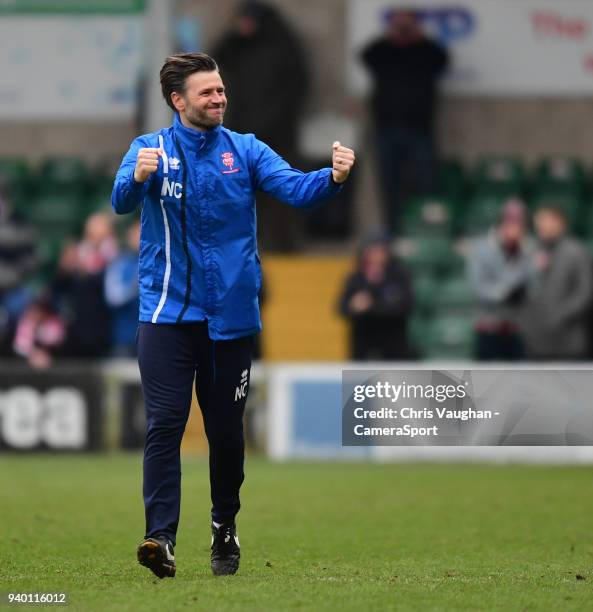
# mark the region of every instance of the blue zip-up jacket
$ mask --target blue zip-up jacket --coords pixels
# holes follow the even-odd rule
[[[332,180],[330,167],[308,173],[294,169],[268,146],[255,138],[254,134],[239,134],[220,126],[206,133],[184,127],[176,113],[173,126],[135,138],[116,175],[112,196],[113,209],[120,214],[132,212],[137,206],[142,205],[139,271],[140,301],[139,321],[167,324],[207,321],[210,339],[218,340],[231,339],[254,334],[261,329],[257,295],[262,282],[256,240],[255,191],[259,189],[293,206],[309,207],[337,193],[341,188]],[[145,147],[162,148],[158,169],[145,183],[137,183],[133,176],[139,149]]]

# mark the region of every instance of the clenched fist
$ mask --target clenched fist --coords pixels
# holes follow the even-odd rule
[[[333,180],[337,183],[341,183],[346,180],[354,163],[355,159],[354,151],[341,145],[339,141],[333,142],[332,151],[332,172]]]
[[[158,166],[158,160],[162,153],[161,149],[155,148],[139,148],[136,165],[134,172],[134,180],[139,183],[144,183],[149,178],[151,174],[157,170]]]

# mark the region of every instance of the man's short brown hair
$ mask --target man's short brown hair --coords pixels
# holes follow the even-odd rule
[[[207,72],[218,71],[218,67],[214,59],[204,53],[198,52],[192,53],[180,53],[172,55],[166,58],[165,62],[160,72],[160,79],[163,96],[168,106],[174,111],[176,110],[171,99],[171,94],[175,92],[183,94],[185,90],[185,82],[188,76],[196,72],[202,71]]]

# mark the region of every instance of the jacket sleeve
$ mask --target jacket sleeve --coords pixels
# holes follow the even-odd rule
[[[145,137],[139,137],[134,140],[124,157],[115,178],[111,200],[114,211],[118,214],[124,214],[129,213],[135,210],[137,206],[141,204],[147,192],[152,176],[148,180],[143,183],[139,183],[134,180],[134,172],[139,149],[150,146]]]
[[[556,324],[561,324],[573,318],[584,316],[591,303],[591,299],[593,294],[593,271],[589,255],[584,249],[580,248],[572,254],[570,261],[573,276],[572,291],[568,294],[557,300],[554,311],[554,317]]]
[[[251,149],[251,173],[255,187],[292,206],[304,208],[311,207],[337,194],[342,188],[342,184],[338,184],[333,181],[331,168],[325,168],[307,173],[293,168],[281,157],[267,145],[253,137]]]
[[[411,278],[407,270],[392,263],[388,270],[383,285],[373,301],[373,305],[367,313],[379,317],[399,319],[408,315],[412,309],[413,305],[413,291]]]
[[[526,288],[530,278],[530,265],[526,262],[522,265],[511,266],[507,265],[498,269],[492,261],[492,255],[483,240],[474,244],[473,251],[468,261],[467,276],[470,287],[476,299],[482,302],[492,304],[503,304],[515,290]]]
[[[352,315],[350,308],[350,300],[361,288],[359,287],[358,276],[355,272],[351,276],[346,279],[338,305],[339,313],[345,317],[351,317]]]

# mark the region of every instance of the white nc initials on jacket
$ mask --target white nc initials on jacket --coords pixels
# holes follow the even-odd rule
[[[164,176],[161,193],[161,196],[170,196],[179,199],[182,197],[182,184],[177,182],[173,182],[169,181],[168,177]]]

